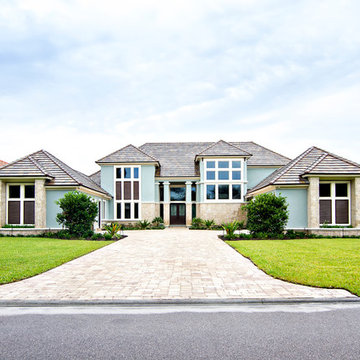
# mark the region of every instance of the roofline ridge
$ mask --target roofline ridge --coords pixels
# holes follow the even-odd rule
[[[353,161],[340,156],[333,153],[319,148],[315,146],[314,147],[314,148],[318,148],[317,149],[325,152],[329,155],[334,157],[339,160],[341,160],[348,163],[349,164],[360,168],[360,164],[357,163]]]
[[[67,166],[71,169],[76,172],[76,170],[72,169],[72,168],[65,164],[59,159],[55,157],[55,156],[48,152],[44,150],[42,150],[47,156],[51,161],[52,161],[62,170],[72,179],[79,184],[82,185],[82,183],[80,182],[66,170],[61,164],[62,164]],[[58,162],[62,163],[60,164]]]
[[[46,171],[45,170],[41,165],[37,160],[32,157],[33,154],[29,155],[28,154],[28,159],[41,171],[44,175],[54,177],[51,175]]]
[[[118,149],[111,153],[107,155],[96,161],[94,162],[97,163],[102,162],[102,160],[122,150],[123,150],[128,147],[133,147],[137,150],[141,152],[145,155],[149,157],[153,160],[159,163],[159,160],[158,160],[152,156],[148,154],[139,148],[134,145],[130,143],[130,144],[127,145],[119,149]],[[141,145],[142,146],[145,144]]]
[[[67,166],[68,167],[77,174],[84,176],[95,185],[100,188],[103,192],[105,194],[109,195],[109,193],[108,193],[92,180],[88,175],[84,174],[81,172],[72,168],[68,165],[62,162],[62,161],[46,151],[43,152],[50,158],[51,162],[52,161],[61,169],[80,186],[83,186],[92,190],[100,192],[102,191],[92,189],[88,186],[84,184],[81,180],[77,179],[66,170],[62,165],[62,164]],[[61,164],[57,163],[60,162]]]
[[[278,155],[287,159],[290,161],[292,160],[292,159],[279,153],[279,152],[274,151],[268,148],[253,141],[247,141],[250,143],[256,144],[255,145],[264,148],[262,149],[266,149],[266,150]]]
[[[149,154],[148,154],[144,151],[141,149],[139,148],[141,147],[137,147],[133,145],[132,146],[134,147],[139,151],[143,153],[145,155],[149,157],[155,161],[158,162],[160,161],[151,155]]]
[[[213,146],[219,142],[220,141],[216,142],[213,142],[198,154],[195,156],[198,156],[202,154],[204,152],[209,149]]]
[[[243,152],[248,154],[249,155],[253,156],[252,154],[236,145],[235,145],[231,143],[221,139],[221,140],[218,141],[218,143],[221,142],[223,142],[237,149],[242,151]]]
[[[253,155],[248,152],[235,145],[232,144],[224,140],[220,139],[219,141],[215,142],[214,142],[206,148],[199,153],[195,155],[197,156],[201,156],[202,154],[203,153],[213,147],[222,142],[243,152],[251,156]]]
[[[100,162],[105,158],[114,154],[119,151],[123,150],[124,149],[130,145],[132,144],[127,144],[129,145],[124,146],[119,149],[118,149],[111,153],[107,155],[106,155],[99,159],[100,160],[95,161],[95,163]]]
[[[278,170],[283,169],[283,171],[280,171],[278,176],[276,176],[270,184],[274,184],[281,176],[291,169],[302,159],[309,153],[314,149],[314,147],[310,147],[301,154],[296,158],[289,162],[289,164],[285,165],[284,166],[284,167]]]
[[[302,173],[305,174],[311,172],[314,168],[322,162],[329,154],[326,152],[325,152],[319,157],[320,158],[316,160]],[[316,148],[319,150],[323,151],[322,149]]]

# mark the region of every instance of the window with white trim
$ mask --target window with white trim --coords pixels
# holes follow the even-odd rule
[[[140,177],[140,166],[123,166],[121,167],[115,167],[115,177],[114,192],[115,196],[114,207],[114,215],[115,219],[124,220],[138,220],[140,217],[140,200],[141,196]]]
[[[205,201],[235,201],[239,202],[243,200],[244,180],[243,176],[244,172],[244,163],[243,159],[213,159],[204,161],[205,165]]]
[[[7,224],[12,225],[35,225],[35,184],[8,184],[7,199]]]
[[[350,182],[320,182],[319,187],[319,200],[320,204],[319,208],[320,212],[320,224],[339,225],[350,225],[351,220],[350,219]]]

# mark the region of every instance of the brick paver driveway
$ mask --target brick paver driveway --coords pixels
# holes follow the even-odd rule
[[[16,283],[0,286],[0,300],[123,300],[140,299],[146,300],[159,299],[219,299],[242,298],[312,298],[351,297],[350,293],[344,290],[336,290],[320,289],[297,285],[274,279],[261,271],[248,260],[217,238],[217,233],[210,231],[192,231],[185,229],[178,228],[159,231],[129,231],[127,238],[37,276]]]

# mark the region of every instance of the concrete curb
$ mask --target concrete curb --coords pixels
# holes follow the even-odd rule
[[[119,306],[124,307],[145,306],[160,306],[167,305],[171,306],[182,305],[224,305],[222,306],[231,305],[277,305],[322,304],[339,304],[360,303],[360,297],[349,298],[348,296],[344,298],[298,298],[294,299],[288,298],[280,298],[264,299],[260,298],[242,299],[185,299],[163,300],[124,300],[120,299],[116,300],[91,300],[87,301],[77,300],[46,300],[42,301],[34,300],[16,300],[12,301],[8,300],[0,300],[0,307],[51,307],[98,306],[107,306],[112,307]]]

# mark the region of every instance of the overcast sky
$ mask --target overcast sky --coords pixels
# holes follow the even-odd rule
[[[97,170],[96,160],[130,143],[138,146],[145,142],[170,141],[254,141],[293,158],[313,144],[360,163],[360,2],[356,0],[297,1],[279,0],[218,0],[162,0],[70,1],[0,0],[0,159],[11,161],[43,148],[75,168],[89,174]]]

